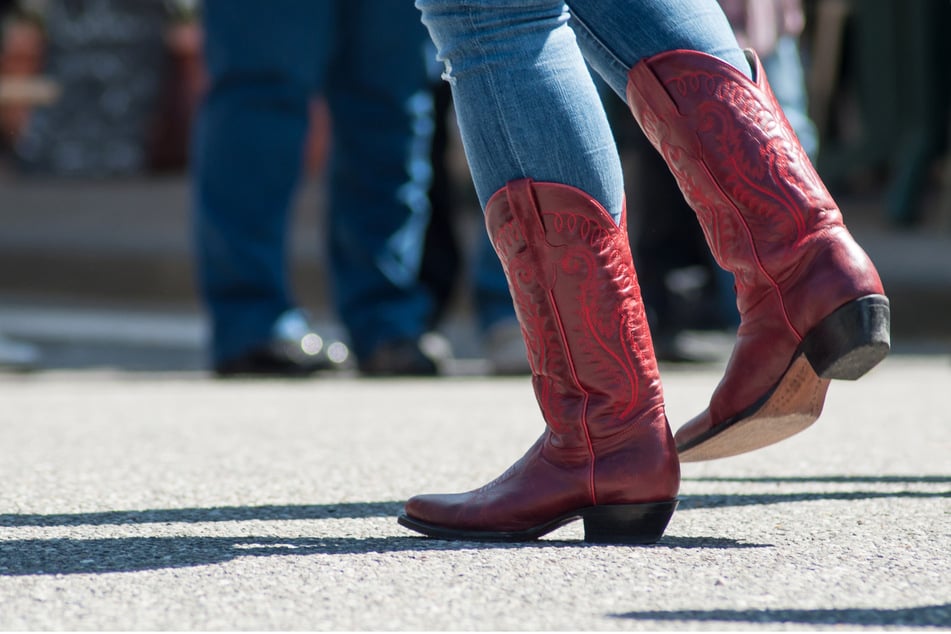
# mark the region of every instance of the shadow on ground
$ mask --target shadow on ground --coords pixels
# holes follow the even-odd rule
[[[159,523],[189,523],[300,520],[321,520],[339,518],[356,519],[378,517],[396,517],[402,509],[402,501],[382,501],[326,504],[236,506],[106,511],[53,514],[8,513],[0,515],[0,527],[36,527],[121,525]],[[934,499],[951,498],[951,489],[939,491],[839,491],[775,493],[725,494],[703,494],[682,496],[679,510],[710,507],[725,507],[774,504],[823,500],[850,500],[891,498]],[[843,476],[736,478],[685,478],[684,481],[711,482],[778,483],[910,484],[951,484],[951,476],[894,476]]]
[[[951,604],[943,604],[891,609],[852,608],[836,609],[762,609],[733,610],[729,609],[652,611],[634,612],[610,615],[615,618],[641,621],[666,622],[697,622],[775,624],[834,626],[852,625],[859,626],[902,627],[933,627],[946,628],[951,626]]]
[[[0,541],[0,576],[105,573],[199,566],[220,563],[247,556],[355,555],[388,552],[522,548],[590,547],[582,541],[539,540],[535,542],[510,544],[502,543],[452,542],[426,538],[396,536],[373,538],[343,536],[327,538],[219,537],[184,536],[91,538],[38,538]],[[382,518],[396,518],[402,507],[401,501],[382,501],[333,504],[238,506],[226,507],[160,509],[54,514],[0,514],[0,528],[110,526],[157,524]],[[771,494],[713,494],[688,496],[681,503],[682,510],[822,500],[850,500],[892,497],[930,499],[951,497],[951,491],[924,492],[903,490],[890,492],[876,491],[815,492]],[[945,483],[951,480],[948,476],[924,476],[845,477],[831,476],[818,478],[790,478],[740,479],[745,482],[769,481],[869,483]],[[653,547],[725,549],[760,548],[772,546],[718,537],[694,537],[667,535]]]
[[[453,542],[427,538],[395,536],[375,538],[338,537],[322,538],[278,538],[261,536],[221,537],[177,536],[173,537],[129,537],[84,539],[64,538],[12,540],[0,542],[0,576],[97,574],[191,567],[224,563],[242,557],[257,557],[331,555],[347,556],[380,553],[487,550],[537,548],[597,548],[580,540],[542,540],[526,543],[469,542]],[[769,545],[746,543],[729,538],[668,536],[651,548],[699,548],[710,549],[761,548]]]

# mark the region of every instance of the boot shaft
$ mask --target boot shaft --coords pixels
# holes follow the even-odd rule
[[[717,263],[735,275],[740,313],[746,314],[765,303],[773,304],[797,338],[833,309],[856,296],[884,292],[875,268],[844,226],[841,213],[810,162],[774,96],[757,57],[748,51],[754,81],[718,58],[694,51],[669,51],[642,61],[630,71],[627,94],[631,110],[653,145],[663,155],[691,207],[695,210]],[[823,301],[813,301],[819,284]],[[799,306],[795,314],[788,307]]]
[[[663,395],[625,228],[617,226],[600,204],[576,188],[550,183],[534,183],[527,179],[511,183],[490,200],[485,211],[488,232],[503,264],[527,345],[536,395],[551,430],[566,438],[578,433],[578,420],[587,421],[591,438],[609,437],[654,409],[654,415],[663,417]]]

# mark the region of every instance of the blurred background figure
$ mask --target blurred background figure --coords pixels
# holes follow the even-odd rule
[[[333,140],[328,175],[329,274],[334,304],[346,328],[360,371],[368,375],[433,375],[437,365],[419,346],[433,308],[432,294],[419,282],[419,266],[430,209],[427,195],[431,176],[429,156],[432,127],[432,105],[425,58],[427,37],[412,3],[357,1],[282,1],[264,4],[251,0],[207,0],[203,3],[204,57],[210,84],[196,123],[191,165],[195,186],[195,234],[199,288],[212,320],[212,363],[218,375],[253,374],[302,375],[337,365],[347,356],[343,344],[324,342],[290,293],[286,268],[290,202],[300,178],[310,103],[315,93],[324,96],[332,119]]]
[[[489,373],[497,375],[529,374],[530,370],[525,345],[503,269],[488,237],[467,169],[453,170],[452,157],[463,156],[456,136],[450,84],[440,78],[442,67],[436,60],[434,46],[431,52],[431,73],[435,123],[431,154],[433,174],[430,196],[432,215],[427,231],[420,275],[422,281],[432,292],[436,304],[429,327],[436,330],[444,320],[461,292],[468,293],[466,299],[473,314],[479,352],[485,359]],[[465,241],[462,236],[474,233],[474,241]]]
[[[12,339],[6,336],[0,330],[0,368],[17,370],[24,369],[30,369],[36,366],[40,360],[39,349],[28,343]],[[37,95],[40,91],[36,90],[36,85],[24,84],[18,77],[15,83],[8,74],[5,78],[0,75],[0,107],[6,109],[22,108],[38,102]],[[10,0],[0,0],[0,22],[14,7],[14,2]],[[6,29],[1,29],[0,34],[0,51],[4,48],[5,33]]]
[[[19,370],[26,370],[35,368],[40,361],[41,357],[38,348],[28,343],[11,339],[0,332],[0,368]]]
[[[729,331],[739,324],[731,275],[720,268],[712,257],[694,213],[686,203],[666,164],[640,132],[627,125],[615,126],[629,151],[625,155],[629,197],[630,233],[642,291],[658,359],[671,362],[709,360],[704,354],[698,354],[685,345],[682,336],[685,331]],[[809,114],[804,71],[798,39],[804,28],[805,18],[800,0],[720,0],[741,45],[757,51],[778,101],[809,156],[815,161],[818,151],[818,135]],[[611,113],[626,124],[628,112],[615,104]]]

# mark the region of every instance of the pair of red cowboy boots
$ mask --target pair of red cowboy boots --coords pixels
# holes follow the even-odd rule
[[[587,542],[650,543],[660,538],[677,504],[679,462],[727,457],[773,444],[805,428],[818,418],[830,379],[857,379],[881,361],[889,351],[889,304],[874,266],[846,229],[838,209],[809,162],[774,97],[757,58],[749,53],[754,81],[715,57],[692,51],[670,51],[642,61],[630,71],[627,94],[631,110],[652,143],[661,152],[698,217],[717,262],[734,274],[741,321],[733,354],[707,409],[671,435],[665,412],[663,395],[623,220],[619,227],[595,199],[568,185],[516,180],[495,194],[486,207],[486,227],[504,266],[528,349],[533,385],[547,427],[539,439],[508,471],[484,487],[466,493],[416,496],[406,503],[400,524],[439,538],[518,541],[532,539],[581,517]]]

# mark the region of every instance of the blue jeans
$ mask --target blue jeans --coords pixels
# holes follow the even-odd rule
[[[418,281],[419,260],[430,211],[427,195],[431,171],[428,157],[432,120],[424,54],[427,37],[416,10],[408,3],[370,0],[276,0],[263,4],[257,0],[208,0],[203,4],[206,61],[210,85],[197,122],[193,142],[195,233],[200,292],[208,307],[212,324],[212,357],[215,362],[227,360],[268,339],[272,325],[280,314],[294,305],[287,273],[287,238],[292,197],[299,182],[310,100],[317,93],[327,98],[335,133],[328,177],[329,274],[334,303],[358,358],[369,354],[382,342],[420,337],[433,301]]]
[[[716,0],[573,0],[567,4],[559,0],[415,0],[446,69],[444,75],[452,86],[457,116],[476,191],[484,208],[489,197],[510,181],[524,177],[570,185],[591,194],[619,221],[624,195],[620,162],[606,115],[585,61],[624,99],[628,70],[643,58],[672,49],[692,49],[712,54],[749,73],[749,67]]]

